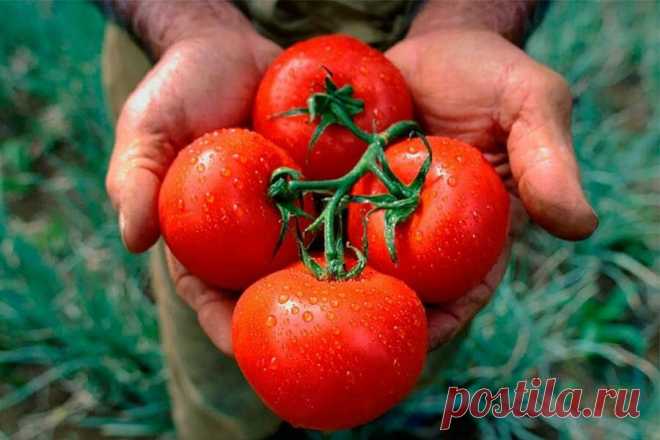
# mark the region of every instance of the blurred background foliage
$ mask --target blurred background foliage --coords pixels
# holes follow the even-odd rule
[[[143,292],[149,289],[144,257],[129,255],[121,246],[114,214],[104,192],[103,180],[112,143],[112,129],[102,95],[99,60],[104,20],[92,6],[82,1],[2,2],[4,30],[0,40],[0,438],[94,438],[102,436],[158,436],[172,431],[154,307]],[[634,2],[554,1],[545,20],[526,45],[531,55],[567,76],[575,95],[574,138],[588,194],[602,220],[596,235],[582,243],[567,243],[551,238],[533,225],[515,246],[510,269],[493,302],[476,318],[463,345],[449,348],[444,368],[428,373],[427,385],[382,419],[353,433],[335,433],[332,438],[379,438],[386,434],[436,438],[448,384],[496,389],[534,376],[559,378],[559,385],[582,387],[588,397],[599,387],[635,387],[643,390],[639,419],[565,419],[465,418],[454,421],[454,434],[503,438],[651,438],[660,432],[659,353],[660,297],[660,114],[660,4],[642,0]]]

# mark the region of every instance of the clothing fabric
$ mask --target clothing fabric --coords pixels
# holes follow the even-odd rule
[[[285,47],[297,41],[321,34],[342,33],[352,35],[380,49],[385,49],[403,37],[417,8],[423,2],[412,0],[373,0],[367,1],[345,0],[317,0],[313,1],[295,0],[238,0],[234,3],[248,15],[261,33]]]

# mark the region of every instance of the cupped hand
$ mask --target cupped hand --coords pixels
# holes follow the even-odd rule
[[[568,85],[560,75],[533,60],[517,47],[496,33],[482,30],[447,29],[413,34],[387,51],[387,56],[402,72],[412,93],[420,121],[429,134],[437,134],[460,139],[481,149],[492,163],[512,193],[511,232],[515,231],[527,212],[532,220],[557,237],[569,240],[579,240],[587,237],[596,229],[598,221],[581,188],[578,166],[574,154],[570,127],[572,100]],[[434,348],[452,339],[489,300],[506,271],[509,247],[480,285],[454,302],[428,309],[430,346]],[[519,209],[518,197],[525,210]]]
[[[248,24],[243,27],[221,28],[185,38],[169,47],[125,103],[117,123],[115,144],[106,181],[107,190],[118,213],[121,236],[127,248],[133,252],[143,252],[155,243],[159,236],[157,203],[160,186],[169,166],[179,150],[197,137],[214,129],[245,124],[250,112],[252,100],[263,72],[280,50],[276,45],[261,37]],[[226,294],[216,291],[191,275],[170,255],[168,259],[171,273],[178,293],[197,313],[201,325],[215,344],[224,352],[231,352],[231,342],[228,334],[234,301]]]

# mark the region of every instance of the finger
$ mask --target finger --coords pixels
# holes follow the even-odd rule
[[[151,95],[147,86],[140,86],[127,102],[117,122],[116,139],[106,179],[106,187],[113,205],[118,212],[120,232],[125,245],[132,252],[143,252],[156,242],[159,236],[158,213],[158,192],[168,167],[176,155],[176,151],[167,137],[160,133],[161,127],[153,118],[160,113],[151,109]]]
[[[598,223],[597,217],[586,198],[581,186],[578,167],[573,150],[570,125],[572,107],[570,91],[563,78],[546,68],[535,63],[518,74],[525,78],[517,82],[517,75],[511,75],[510,86],[518,89],[504,94],[504,109],[516,107],[512,117],[507,145],[512,174],[523,204],[533,220],[554,235],[567,240],[581,240],[592,234]]]
[[[510,201],[509,206],[509,214],[508,237],[508,241],[511,242],[522,233],[529,220],[529,218],[525,210],[519,197],[510,193],[509,198]]]
[[[174,149],[160,136],[146,133],[127,133],[118,128],[117,139],[106,179],[107,191],[115,208],[118,212],[121,237],[130,252],[142,252],[154,244],[159,235],[157,204],[159,189],[167,167],[175,155]]]
[[[217,348],[227,355],[233,356],[231,332],[231,326],[233,311],[237,300],[230,295],[211,288],[198,278],[189,273],[181,263],[167,250],[166,254],[169,270],[174,281],[176,290],[179,295],[196,313],[201,327]]]
[[[514,196],[519,197],[517,187],[514,182],[509,161],[508,154],[505,152],[499,152],[495,153],[491,152],[484,152],[483,155],[486,160],[492,165],[498,175],[502,180],[508,192]]]

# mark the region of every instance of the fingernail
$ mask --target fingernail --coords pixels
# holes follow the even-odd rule
[[[593,208],[591,208],[592,216],[593,214],[593,219],[594,223],[593,228],[594,232],[598,227],[600,222],[598,214],[597,214]]]
[[[120,211],[119,210],[118,221],[118,222],[120,233],[121,238],[124,245],[125,247],[126,245],[125,230],[125,218],[122,212]]]

